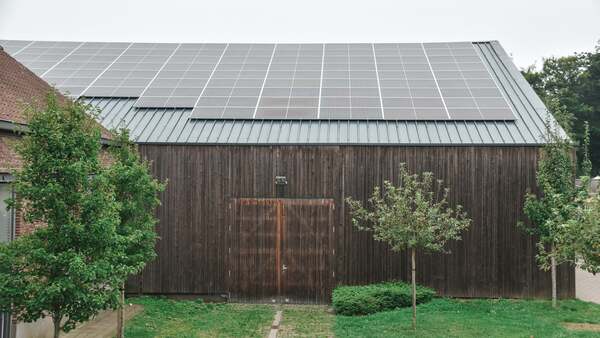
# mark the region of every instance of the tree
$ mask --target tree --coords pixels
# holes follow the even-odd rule
[[[585,120],[584,127],[584,134],[583,136],[582,147],[581,172],[583,176],[591,177],[592,169],[592,164],[589,153],[590,141],[590,134],[589,123]]]
[[[588,199],[584,205],[582,216],[579,221],[573,224],[576,228],[572,233],[575,234],[569,243],[574,244],[573,254],[574,258],[580,268],[594,274],[600,273],[600,196],[597,194]]]
[[[559,122],[563,128],[572,130],[574,145],[581,144],[585,133],[585,121],[589,121],[589,131],[591,136],[590,151],[591,149],[590,159],[593,166],[592,173],[597,174],[600,169],[600,152],[593,150],[600,149],[600,45],[598,45],[594,52],[584,53],[576,53],[570,56],[545,58],[542,67],[539,71],[533,66],[523,70],[523,74],[537,93],[548,106],[551,100],[558,100],[561,106],[565,106],[567,111],[573,114],[572,128],[564,126],[558,117]],[[581,161],[583,149],[577,149],[578,157]]]
[[[538,236],[537,248],[538,252],[536,256],[539,267],[545,270],[551,269],[552,289],[552,303],[555,308],[557,304],[556,269],[557,265],[571,261],[571,255],[567,254],[569,250],[567,243],[564,239],[569,237],[570,233],[565,225],[575,219],[579,202],[579,198],[586,189],[575,186],[576,161],[572,153],[573,149],[571,139],[567,136],[570,130],[565,130],[549,119],[546,123],[545,144],[541,150],[540,158],[536,175],[536,182],[540,191],[540,195],[529,192],[525,195],[524,212],[531,222],[530,224],[518,223],[527,233]],[[553,99],[549,103],[554,115],[563,117],[569,115],[565,108],[557,99]]]
[[[155,249],[155,244],[157,237],[154,227],[157,221],[154,215],[154,210],[160,203],[158,193],[164,189],[164,185],[154,178],[150,173],[149,162],[141,160],[135,144],[130,141],[129,132],[125,129],[114,131],[114,135],[110,149],[110,153],[114,162],[109,169],[110,180],[114,187],[117,201],[120,205],[119,212],[119,223],[117,227],[117,233],[119,237],[119,243],[122,247],[123,256],[119,257],[115,264],[124,281],[129,275],[139,273],[144,266],[156,256]],[[123,319],[124,287],[122,285],[118,312],[117,337],[123,337]]]
[[[396,186],[388,181],[384,182],[383,189],[376,186],[366,208],[361,202],[348,198],[347,203],[350,207],[353,225],[361,230],[372,231],[375,240],[387,243],[393,251],[398,252],[409,249],[411,257],[412,303],[413,311],[413,329],[416,329],[416,263],[415,258],[417,249],[433,252],[444,252],[444,246],[449,240],[461,240],[460,233],[470,225],[471,221],[459,205],[453,208],[449,206],[448,199],[449,189],[443,188],[441,180],[435,181],[432,173],[426,172],[419,175],[415,174],[409,174],[403,163],[400,167],[400,185]]]
[[[116,306],[118,298],[118,287],[123,279],[113,271],[115,257],[121,256],[116,229],[119,220],[118,207],[111,184],[99,161],[99,153],[101,149],[99,127],[88,114],[88,107],[78,102],[58,102],[55,94],[49,94],[45,109],[30,108],[27,113],[28,121],[28,131],[16,148],[22,159],[22,169],[14,173],[13,187],[18,198],[10,201],[10,206],[21,210],[25,222],[45,224],[39,229],[8,244],[0,249],[0,311],[11,312],[19,320],[30,322],[45,316],[53,317],[54,337],[58,337],[61,330],[68,331],[102,310]]]
[[[589,143],[588,129],[586,124],[583,145],[582,144],[583,155],[581,172],[585,174],[580,178],[572,200],[561,206],[562,212],[551,212],[550,222],[554,223],[553,227],[557,229],[555,239],[555,255],[558,261],[577,265],[582,269],[594,274],[600,272],[600,198],[596,192],[588,192],[590,167],[589,158],[586,151]]]

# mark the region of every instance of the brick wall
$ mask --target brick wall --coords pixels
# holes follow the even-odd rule
[[[15,144],[19,141],[20,137],[10,132],[4,132],[0,131],[0,174],[11,174],[13,170],[17,169],[21,167],[21,160],[18,154],[14,150]],[[17,211],[15,215],[15,233],[16,237],[29,233],[38,227],[43,226],[41,223],[32,224],[24,222],[20,211]],[[103,150],[100,155],[100,159],[103,165],[108,166],[112,161],[107,151]]]

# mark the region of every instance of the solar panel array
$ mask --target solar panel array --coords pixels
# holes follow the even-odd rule
[[[192,108],[191,118],[206,119],[326,119],[447,120],[515,120],[511,108],[471,42],[443,43],[353,44],[187,44],[7,41],[0,40],[0,44],[19,61],[62,91],[74,97],[123,97],[138,98],[135,106],[139,108]]]

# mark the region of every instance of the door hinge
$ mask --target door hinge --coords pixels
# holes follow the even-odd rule
[[[335,271],[332,271],[332,277],[335,277]]]
[[[231,247],[228,248],[228,253],[231,254]]]

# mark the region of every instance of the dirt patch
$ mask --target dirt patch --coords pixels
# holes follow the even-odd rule
[[[563,323],[562,325],[566,328],[570,330],[579,331],[583,331],[600,332],[600,324],[580,323]]]

